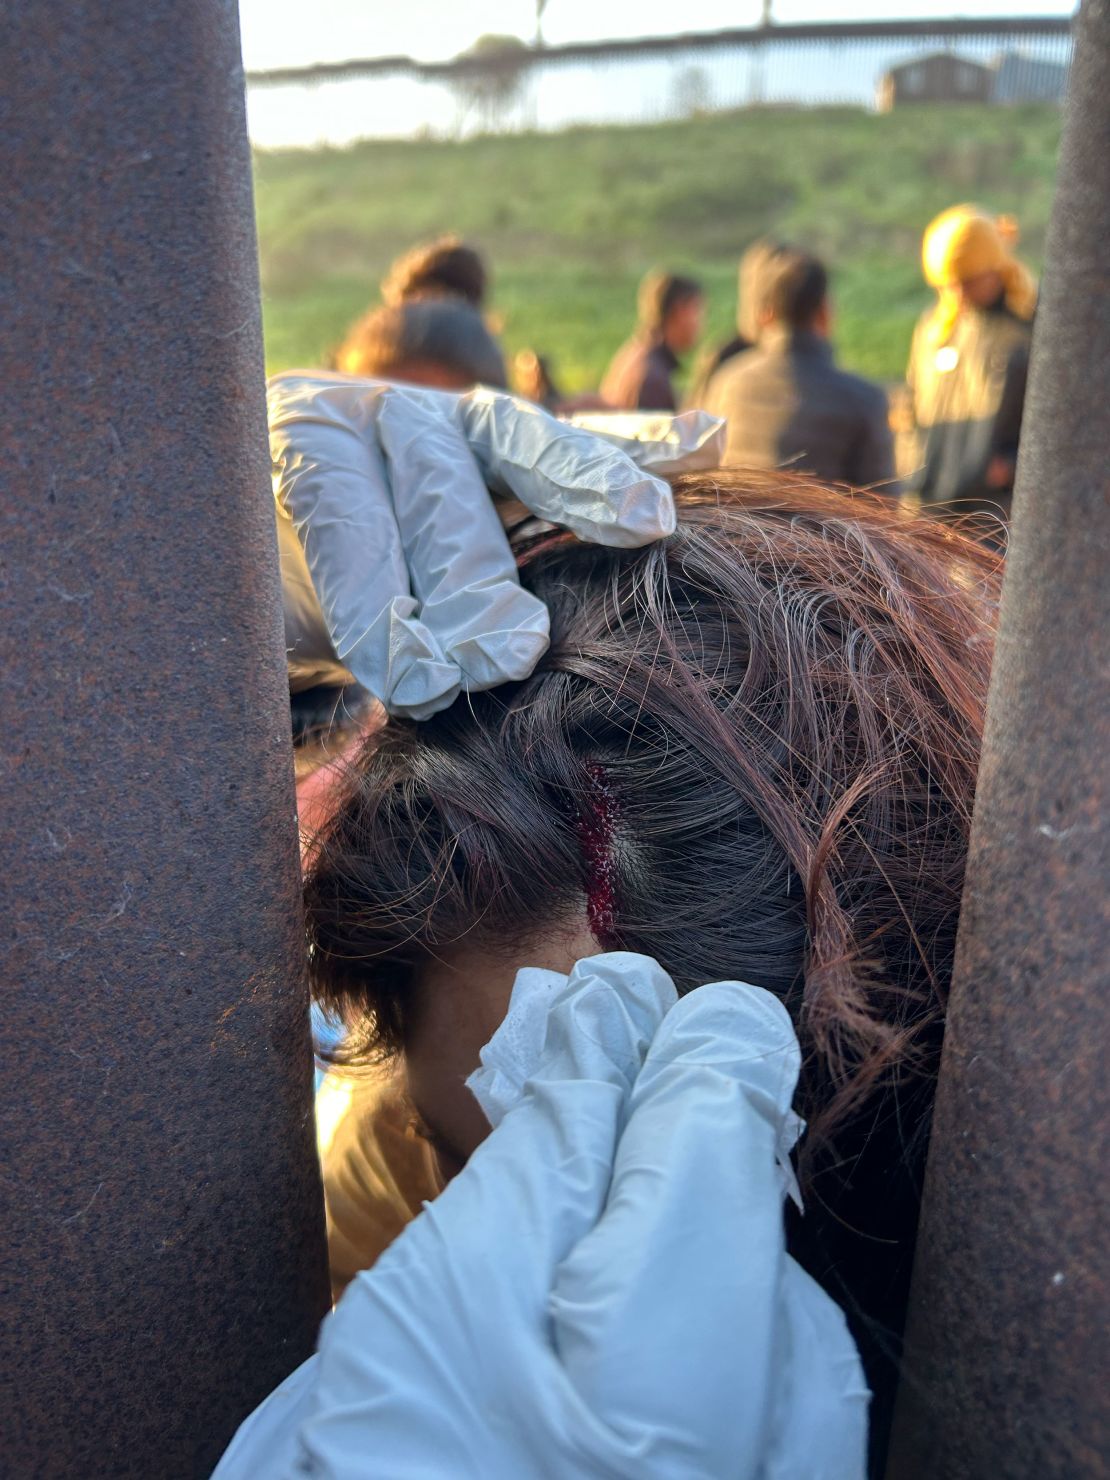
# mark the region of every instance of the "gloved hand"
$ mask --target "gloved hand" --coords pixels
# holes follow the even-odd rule
[[[769,993],[738,983],[713,983],[677,1001],[672,981],[648,958],[617,952],[581,961],[568,978],[544,970],[519,973],[508,1015],[469,1083],[495,1128],[464,1170],[345,1295],[324,1328],[320,1349],[243,1425],[213,1480],[379,1480],[541,1480],[861,1480],[865,1470],[867,1394],[854,1346],[838,1308],[785,1253],[781,1203],[790,1179],[787,1157],[799,1124],[789,1108],[800,1060],[788,1014]]]
[[[534,514],[589,541],[628,548],[648,543],[674,531],[671,491],[659,475],[719,463],[723,424],[699,412],[664,419],[589,418],[590,430],[557,420],[533,405],[481,387],[461,395],[319,373],[292,372],[274,377],[269,392],[270,433],[292,687],[357,680],[392,713],[420,719],[449,706],[460,693],[527,677],[548,645],[547,609],[519,586],[512,553],[489,491],[517,498]]]

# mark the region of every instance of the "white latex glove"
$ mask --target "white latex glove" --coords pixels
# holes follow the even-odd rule
[[[480,690],[529,675],[548,645],[549,621],[544,605],[520,588],[513,557],[489,490],[515,497],[541,519],[565,527],[586,540],[621,547],[641,546],[674,531],[674,508],[669,488],[657,474],[719,464],[723,425],[700,412],[642,422],[624,415],[591,431],[557,420],[534,405],[482,387],[461,395],[320,373],[292,372],[274,377],[269,390],[270,436],[292,686],[356,680],[395,714],[421,719],[447,706],[464,690]]]
[[[782,1216],[787,1154],[799,1124],[789,1108],[800,1057],[788,1014],[770,994],[735,982],[706,986],[678,1001],[671,980],[648,958],[615,952],[585,960],[566,978],[544,970],[519,973],[508,1015],[469,1083],[495,1129],[464,1170],[345,1295],[324,1328],[319,1354],[295,1372],[241,1428],[213,1480],[440,1480],[860,1480],[865,1472],[867,1394],[855,1349],[839,1309],[785,1253]]]

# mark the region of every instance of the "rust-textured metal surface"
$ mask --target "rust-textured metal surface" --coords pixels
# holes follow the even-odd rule
[[[236,9],[233,0],[73,0],[5,6],[0,165],[0,440],[0,594],[3,1078],[0,1094],[0,1472],[17,1478],[205,1476],[243,1414],[311,1349],[326,1298],[322,1218],[313,1145],[293,785],[273,516],[266,449],[256,255]]]
[[[900,1480],[1094,1480],[1110,1473],[1110,1231],[1107,1046],[1110,1041],[1110,242],[1110,5],[1086,0],[1079,25],[1018,472],[1014,524],[917,1260],[905,1368],[888,1475]]]

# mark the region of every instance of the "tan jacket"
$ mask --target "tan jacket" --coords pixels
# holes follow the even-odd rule
[[[388,1070],[351,1072],[332,1070],[318,1092],[316,1108],[318,1141],[324,1184],[332,1295],[335,1301],[358,1272],[370,1266],[441,1187],[432,1149],[413,1129],[413,1116],[397,1074]]]

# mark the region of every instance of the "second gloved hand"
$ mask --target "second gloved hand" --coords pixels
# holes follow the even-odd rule
[[[713,464],[719,455],[719,424],[696,414],[642,431],[621,424],[602,434],[559,421],[531,404],[482,388],[460,395],[319,373],[276,376],[269,389],[270,432],[292,686],[357,680],[393,714],[422,719],[450,705],[460,692],[485,689],[529,675],[548,645],[549,617],[541,602],[521,589],[510,547],[488,487],[516,498],[532,513],[589,541],[631,547],[664,537],[675,527],[669,486],[649,470]]]
[[[786,1009],[770,994],[735,981],[704,986],[682,998],[656,962],[629,952],[580,960],[568,977],[540,969],[519,972],[507,1016],[468,1083],[494,1129],[464,1169],[343,1297],[323,1332],[319,1351],[244,1423],[214,1480],[429,1480],[820,1480],[863,1480],[868,1391],[841,1311],[786,1253],[781,1203],[791,1181],[786,1158],[800,1125],[790,1108],[801,1057]]]

